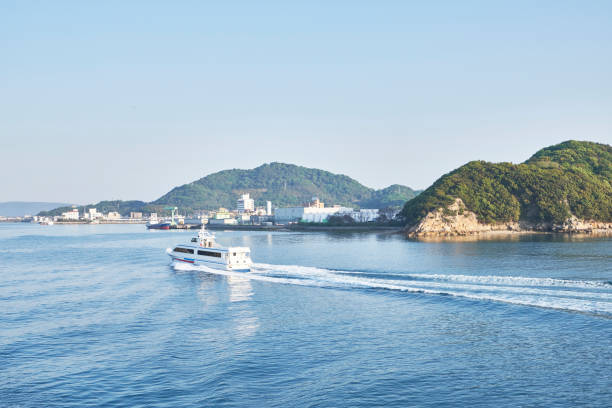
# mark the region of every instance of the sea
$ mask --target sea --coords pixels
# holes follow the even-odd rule
[[[218,271],[186,264],[172,265],[165,248],[190,240],[193,231],[147,231],[143,225],[41,225],[1,223],[0,228],[0,407],[539,407],[612,407],[612,238],[559,235],[523,235],[488,240],[424,242],[389,233],[218,231],[217,241],[226,246],[250,246],[255,267],[248,273]]]

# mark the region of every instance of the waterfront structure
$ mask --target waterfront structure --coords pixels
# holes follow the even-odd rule
[[[200,218],[201,217],[197,217],[193,216],[194,217],[187,217],[183,218],[182,223],[179,219],[179,224],[187,225],[192,227],[195,226],[200,226],[204,224]]]
[[[99,218],[103,218],[103,214],[99,213],[96,208],[90,208],[84,214],[84,218],[91,221],[95,220]]]
[[[250,194],[248,192],[247,194],[243,194],[237,201],[237,209],[239,213],[247,212],[251,212],[255,210],[254,200],[250,198]]]
[[[261,225],[272,224],[274,220],[272,216],[264,215],[251,215],[250,219],[250,223],[253,225]]]
[[[108,221],[109,220],[118,220],[122,217],[121,216],[118,212],[109,212],[106,217]]]
[[[372,222],[376,220],[379,216],[379,209],[361,209],[345,214],[341,213],[337,215],[349,215],[355,222],[359,223],[368,222]]]
[[[40,217],[39,221],[38,221],[40,225],[54,225],[54,221],[51,218],[47,217]]]
[[[236,225],[237,223],[236,219],[232,218],[224,218],[220,219],[216,218],[211,218],[213,219],[208,219],[208,224],[211,225]]]
[[[143,216],[142,212],[130,212],[130,218],[133,219],[142,219],[142,215]]]
[[[357,210],[347,207],[335,206],[333,207],[299,207],[277,208],[275,210],[274,219],[276,223],[289,223],[294,222],[317,223],[322,223],[326,222],[330,216],[349,216],[357,223],[371,222],[376,220],[379,215],[379,209],[365,209]]]
[[[79,212],[77,208],[73,208],[72,210],[62,213],[61,217],[62,219],[71,220],[79,220]]]
[[[352,208],[337,206],[332,207],[298,207],[276,208],[274,212],[274,218],[276,223],[300,222],[300,221],[307,222],[323,222],[330,216],[342,212],[353,212]]]
[[[238,223],[241,224],[251,224],[251,215],[247,213],[241,213],[235,218]]]
[[[266,208],[262,207],[257,207],[253,213],[253,215],[265,216],[267,215],[267,211]]]
[[[272,214],[272,205],[271,201],[266,201],[266,214],[267,216],[271,216]]]
[[[222,207],[220,207],[215,213],[213,218],[216,219],[227,219],[231,218],[231,216],[230,212],[226,209]]]

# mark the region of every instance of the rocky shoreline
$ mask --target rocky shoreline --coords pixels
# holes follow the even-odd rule
[[[461,199],[457,198],[454,203],[446,208],[440,208],[429,213],[417,224],[406,228],[405,232],[409,238],[442,237],[459,237],[489,235],[532,233],[542,232],[553,233],[592,234],[612,235],[612,223],[578,219],[574,215],[561,224],[547,223],[532,223],[523,221],[488,224],[484,224],[479,222],[475,213],[468,211]]]

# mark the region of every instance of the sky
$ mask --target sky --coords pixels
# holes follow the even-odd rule
[[[0,0],[0,201],[52,201],[85,204],[107,199],[154,200],[174,187],[227,168],[251,168],[275,160],[349,175],[369,187],[380,188],[396,183],[424,189],[442,175],[471,160],[522,162],[542,147],[573,139],[612,144],[612,1],[305,1],[301,2],[235,1],[56,1]]]

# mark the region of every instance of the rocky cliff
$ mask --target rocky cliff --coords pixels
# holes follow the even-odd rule
[[[550,232],[577,233],[595,233],[612,234],[612,223],[578,219],[575,215],[570,217],[562,223],[536,223],[525,221],[513,222],[515,221],[493,223],[487,224],[479,222],[475,213],[468,210],[461,199],[457,198],[451,205],[431,211],[417,224],[410,227],[406,230],[409,237],[449,237],[478,235],[492,233]]]
[[[612,223],[612,146],[593,142],[568,141],[539,150],[529,159],[521,164],[472,161],[439,178],[434,184],[416,197],[406,203],[399,216],[411,234],[419,236],[469,235],[495,231],[536,231],[587,232],[609,231]]]

